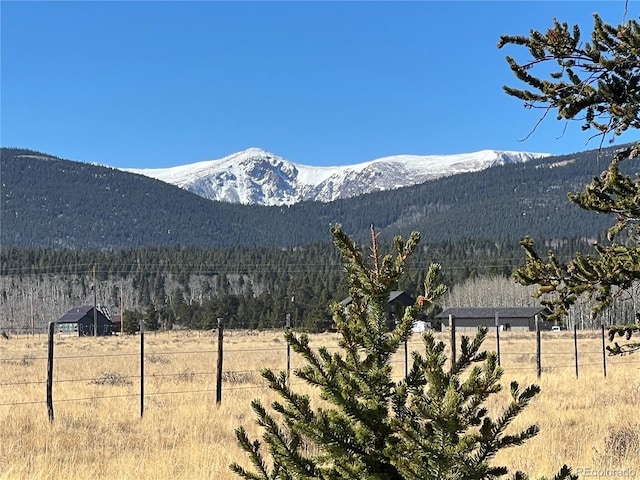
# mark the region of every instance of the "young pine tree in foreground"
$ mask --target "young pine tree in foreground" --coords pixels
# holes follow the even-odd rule
[[[444,353],[444,343],[436,342],[431,332],[424,335],[425,354],[413,353],[413,366],[405,380],[393,381],[391,360],[394,354],[410,335],[413,322],[447,289],[438,282],[440,265],[430,265],[424,284],[424,294],[408,309],[392,331],[387,328],[389,294],[404,272],[407,261],[419,242],[419,234],[413,232],[406,243],[399,237],[394,240],[395,254],[379,257],[375,233],[372,228],[372,267],[361,252],[339,227],[333,227],[334,242],[345,258],[352,302],[346,312],[341,304],[333,304],[334,321],[341,336],[339,352],[333,354],[323,347],[313,350],[306,335],[285,334],[287,343],[306,360],[306,365],[294,374],[319,390],[322,406],[315,409],[309,396],[296,393],[288,385],[286,374],[265,370],[262,375],[283,400],[272,403],[272,414],[257,399],[252,402],[258,424],[264,429],[263,442],[251,441],[243,427],[236,429],[237,440],[253,462],[254,470],[250,471],[234,462],[229,468],[241,477],[254,480],[325,479],[382,480],[417,479],[493,479],[508,474],[507,467],[491,466],[491,460],[500,449],[519,445],[537,434],[538,429],[534,424],[521,432],[506,434],[505,430],[539,391],[537,384],[521,389],[515,381],[511,383],[511,400],[501,415],[493,420],[484,405],[489,396],[500,391],[501,370],[496,355],[479,350],[488,330],[481,328],[474,339],[462,338],[459,358],[450,366]],[[576,478],[564,466],[555,479]],[[525,480],[525,475],[517,471],[512,478]]]

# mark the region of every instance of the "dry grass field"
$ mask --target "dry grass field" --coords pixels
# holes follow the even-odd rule
[[[258,370],[268,366],[280,371],[286,369],[286,347],[281,332],[249,333],[225,332],[222,403],[216,404],[217,335],[211,332],[146,334],[144,352],[144,414],[141,418],[140,379],[140,340],[138,336],[88,338],[56,337],[53,396],[55,421],[48,421],[46,399],[47,341],[46,335],[0,338],[0,479],[60,480],[115,479],[160,480],[234,479],[227,466],[233,461],[249,466],[249,462],[235,443],[234,428],[243,424],[254,439],[262,433],[255,425],[249,401],[259,397],[266,405],[275,398],[264,386]],[[513,427],[537,423],[542,432],[527,444],[501,453],[495,462],[528,472],[532,478],[553,475],[564,462],[586,478],[640,477],[640,356],[607,357],[607,377],[603,375],[602,347],[599,332],[579,334],[579,377],[575,374],[573,332],[542,333],[542,377],[537,380],[535,334],[505,332],[500,337],[501,362],[505,370],[504,381],[518,380],[521,385],[539,383],[543,390]],[[327,334],[312,337],[315,345],[336,346],[336,336]],[[499,395],[488,405],[495,413],[504,405],[507,396]],[[396,363],[398,379],[404,375],[404,351],[400,351]],[[291,383],[296,390],[316,394],[294,378]],[[487,350],[496,350],[496,339],[490,335],[485,344]],[[421,349],[418,335],[408,345],[409,351]],[[292,354],[292,369],[301,361]]]

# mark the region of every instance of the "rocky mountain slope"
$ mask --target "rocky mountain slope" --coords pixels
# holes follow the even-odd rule
[[[161,169],[123,169],[129,172],[151,177],[177,186],[208,199],[231,203],[274,206],[291,205],[304,201],[329,202],[379,191],[386,191],[419,184],[439,178],[462,173],[478,171],[499,165],[527,162],[532,159],[543,157],[547,154],[488,150],[458,155],[401,155],[385,157],[360,164],[330,167],[315,167],[294,163],[282,157],[258,148],[252,148],[220,159]]]

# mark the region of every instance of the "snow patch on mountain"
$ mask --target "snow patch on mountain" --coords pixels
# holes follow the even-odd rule
[[[161,169],[122,169],[128,172],[144,175],[178,186],[208,199],[232,203],[268,205],[290,205],[303,201],[316,201],[327,202],[378,191],[389,190],[419,184],[441,177],[481,170],[499,165],[524,162],[551,154],[504,151],[484,150],[479,152],[453,155],[405,155],[389,156],[353,165],[326,167],[309,166],[295,163],[277,155],[258,148],[251,148],[223,158]]]

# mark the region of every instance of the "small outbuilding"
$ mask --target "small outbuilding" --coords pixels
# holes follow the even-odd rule
[[[448,329],[449,325],[449,318],[451,315],[455,317],[455,324],[456,330],[477,330],[478,326],[494,327],[497,325],[500,330],[507,331],[534,331],[536,327],[536,317],[538,317],[539,327],[542,330],[549,330],[551,323],[543,321],[542,315],[545,311],[544,307],[484,307],[480,308],[449,308],[434,317],[441,322],[444,328]]]
[[[71,309],[56,321],[56,332],[63,334],[83,336],[93,336],[96,322],[97,322],[97,335],[112,335],[112,322],[100,309],[96,309],[94,314],[94,306],[84,306]]]
[[[123,332],[122,323],[122,319],[120,314],[113,314],[111,320],[111,329],[112,333],[119,333]]]

